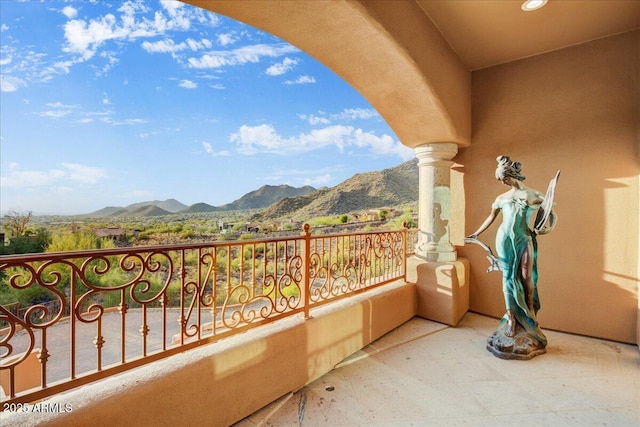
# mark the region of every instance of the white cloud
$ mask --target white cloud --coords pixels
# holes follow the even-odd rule
[[[186,43],[192,51],[196,51],[204,49],[209,49],[214,45],[207,39],[202,39],[201,41],[197,41],[190,38],[186,40]]]
[[[37,114],[43,117],[55,119],[60,119],[66,117],[70,114],[71,114],[71,110],[67,110],[60,109],[56,110],[52,110],[44,111]]]
[[[83,60],[88,60],[94,56],[99,46],[108,40],[120,38],[125,38],[129,32],[127,29],[117,27],[115,15],[109,14],[97,20],[93,20],[89,23],[82,20],[72,20],[67,22],[64,26],[65,37],[67,44],[62,50],[66,52],[80,54]]]
[[[291,53],[296,53],[300,51],[292,45],[284,44],[270,45],[261,44],[245,46],[229,51],[212,51],[205,54],[198,58],[192,57],[187,60],[191,68],[203,69],[208,68],[217,68],[225,66],[229,66],[240,65],[248,63],[258,63],[263,57],[277,57]]]
[[[217,35],[217,42],[222,46],[226,46],[230,45],[234,43],[238,40],[233,33],[221,33]]]
[[[27,83],[22,79],[13,76],[7,75],[7,76],[0,74],[0,91],[5,92],[12,92],[16,91],[21,87],[26,87]]]
[[[318,115],[312,114],[298,114],[299,118],[306,121],[312,125],[324,125],[329,124],[335,121],[345,121],[366,120],[380,117],[377,111],[371,108],[367,109],[359,108],[348,108],[339,113],[332,113],[330,114],[323,111],[318,111]]]
[[[242,125],[238,131],[230,136],[230,141],[236,143],[239,152],[248,155],[263,153],[281,154],[281,155],[307,152],[331,146],[335,146],[342,153],[346,147],[368,148],[371,153],[382,156],[397,156],[405,160],[409,160],[415,156],[413,150],[403,145],[388,135],[377,136],[372,132],[365,132],[361,129],[356,129],[350,126],[335,125],[313,130],[308,133],[304,133],[294,137],[285,138],[278,134],[272,125],[264,124],[257,126]]]
[[[75,61],[59,61],[50,66],[46,70],[46,75],[43,75],[43,81],[47,81],[51,79],[53,74],[69,74],[72,66],[78,62]]]
[[[184,18],[183,8],[185,4],[174,0],[162,0],[161,3],[162,7],[166,10],[171,18],[180,20]]]
[[[365,120],[373,118],[380,117],[377,111],[373,109],[351,108],[349,109],[344,109],[341,113],[334,115],[334,118],[344,120]]]
[[[7,25],[3,23],[0,27],[0,31],[5,31],[9,30],[9,27]]]
[[[106,110],[104,111],[82,112],[80,114],[83,116],[89,116],[87,117],[96,116],[103,116],[103,117],[112,115],[113,113],[114,112],[110,110]]]
[[[110,51],[104,51],[99,54],[100,57],[105,59],[106,63],[102,67],[97,69],[95,73],[97,77],[100,77],[107,74],[119,61],[119,59],[116,52]]]
[[[185,80],[187,79],[183,80],[177,85],[180,87],[188,89],[194,89],[198,87],[198,84],[189,80]]]
[[[108,124],[116,126],[127,125],[135,125],[147,123],[147,121],[143,119],[138,118],[134,118],[121,120],[115,120],[109,117],[106,117],[102,119],[102,121]]]
[[[135,40],[140,38],[155,37],[172,30],[188,30],[191,26],[191,20],[215,24],[217,20],[214,15],[197,8],[185,8],[183,3],[175,1],[161,1],[163,10],[159,10],[154,13],[152,19],[149,15],[150,10],[144,2],[126,1],[117,10],[118,16],[111,13],[90,20],[73,19],[65,23],[64,30],[66,43],[62,51],[80,55],[81,60],[85,61],[93,57],[101,46],[112,40]],[[144,44],[143,48],[149,51],[162,48],[162,42]],[[213,46],[210,41],[204,39],[200,42],[191,41],[206,48]],[[173,42],[165,41],[164,49],[168,49]],[[161,52],[166,50],[156,50]]]
[[[95,184],[101,179],[106,177],[106,173],[103,169],[74,163],[62,163],[63,168],[59,169],[39,170],[21,170],[17,163],[11,163],[9,166],[9,171],[8,175],[0,176],[0,186],[6,188],[30,188],[35,187],[59,185],[58,183],[65,180],[78,181],[84,184]]]
[[[316,81],[314,77],[309,76],[305,75],[301,75],[295,80],[288,80],[284,82],[283,83],[287,85],[302,84],[306,84],[315,83]]]
[[[150,53],[175,53],[184,50],[188,47],[184,42],[177,44],[171,39],[167,39],[154,42],[144,41],[141,46],[145,50]]]
[[[79,181],[83,183],[94,184],[98,182],[102,178],[106,176],[106,173],[103,169],[79,164],[75,163],[65,163],[61,164],[68,170],[68,178],[75,181]]]
[[[0,176],[0,186],[6,188],[17,188],[41,186],[49,184],[64,177],[66,173],[62,170],[56,169],[51,169],[47,171],[27,171],[19,170],[19,165],[13,162],[9,167],[9,174],[7,175]]]
[[[333,177],[329,174],[325,174],[318,176],[304,179],[304,185],[309,185],[315,187],[320,187],[329,185]]]
[[[213,156],[228,156],[232,154],[227,150],[223,150],[218,152],[216,152],[211,144],[205,141],[202,142],[203,147],[207,153]]]
[[[293,148],[295,144],[295,140],[287,140],[279,136],[271,125],[261,125],[252,127],[244,125],[239,128],[238,132],[231,135],[230,140],[238,145],[238,149],[241,153],[251,155],[263,152],[272,153],[284,154],[288,147]]]
[[[299,61],[294,59],[287,57],[281,62],[273,65],[267,68],[266,73],[267,75],[274,76],[281,75],[291,70],[297,65]]]
[[[143,38],[163,36],[170,31],[185,31],[191,29],[191,22],[197,22],[215,27],[219,22],[219,18],[211,12],[198,8],[185,6],[183,2],[169,1],[161,2],[162,8],[150,7],[150,3],[142,1],[124,1],[118,5],[118,9],[100,16],[89,18],[81,15],[82,10],[69,5],[58,11],[69,19],[62,26],[64,39],[61,49],[68,55],[61,58],[58,54],[50,56],[33,51],[30,45],[2,46],[2,91],[7,92],[18,90],[31,82],[49,82],[56,74],[68,74],[74,65],[91,61],[97,64],[89,64],[95,71],[96,78],[107,74],[119,60],[119,55],[126,43]],[[180,50],[197,50],[210,49],[214,44],[209,40],[205,38],[199,40],[190,39],[178,44],[170,40],[143,43],[143,48],[150,52],[167,52],[174,53]],[[2,31],[8,30],[7,26],[3,24]]]
[[[44,111],[35,114],[43,117],[55,119],[60,119],[69,116],[77,107],[76,105],[72,105],[64,104],[60,102],[56,102],[54,103],[47,103],[46,106],[52,109]]]
[[[205,49],[210,49],[213,45],[211,41],[203,38],[199,41],[189,38],[185,42],[177,43],[171,39],[165,39],[154,42],[144,41],[141,45],[143,49],[150,53],[175,53],[189,49],[192,51],[197,51]]]
[[[78,107],[74,105],[64,104],[58,101],[59,102],[51,103],[47,103],[46,106],[54,108],[59,108],[72,109]]]
[[[76,17],[78,13],[76,9],[70,6],[67,6],[62,9],[61,13],[63,13],[67,18],[72,19]]]
[[[415,151],[394,140],[391,136],[385,134],[380,137],[372,133],[367,133],[360,129],[357,129],[354,134],[355,145],[359,147],[368,147],[371,152],[381,156],[385,156],[389,155],[393,156],[397,156],[406,161],[415,157]]]
[[[325,124],[330,124],[331,122],[330,120],[325,117],[322,117],[311,114],[307,115],[308,114],[298,114],[298,117],[312,125]]]
[[[312,169],[306,168],[302,169],[288,168],[275,168],[269,171],[267,175],[260,177],[261,180],[270,182],[285,183],[296,186],[303,185],[311,185],[315,187],[328,186],[334,179],[333,173],[344,168],[338,164],[333,165],[317,169]]]

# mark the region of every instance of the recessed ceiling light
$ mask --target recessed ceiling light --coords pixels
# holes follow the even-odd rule
[[[531,11],[536,10],[542,7],[546,4],[548,0],[527,0],[522,4],[521,9],[524,11]]]

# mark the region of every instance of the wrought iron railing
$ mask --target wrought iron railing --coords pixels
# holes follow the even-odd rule
[[[13,295],[27,293],[40,301],[22,309],[12,302],[0,306],[0,370],[5,388],[4,402],[27,402],[37,400],[254,327],[300,313],[308,319],[310,309],[405,277],[407,252],[414,252],[408,245],[408,230],[386,231],[332,235],[312,235],[306,224],[301,235],[273,239],[218,241],[210,243],[8,256],[0,257],[0,292]],[[25,391],[17,390],[16,381],[30,356],[38,359],[39,383]]]

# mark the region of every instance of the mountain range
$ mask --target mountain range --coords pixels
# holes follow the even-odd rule
[[[334,187],[317,189],[311,186],[297,187],[286,185],[273,186],[265,185],[254,191],[248,193],[233,202],[220,206],[214,206],[204,203],[198,203],[188,206],[174,199],[140,202],[124,207],[107,207],[83,216],[95,217],[157,216],[181,213],[202,213],[257,209],[263,210],[253,216],[251,220],[258,221],[281,218],[309,218],[355,212],[384,207],[390,207],[418,201],[418,173],[417,160],[413,159],[398,166],[380,171],[357,174]]]

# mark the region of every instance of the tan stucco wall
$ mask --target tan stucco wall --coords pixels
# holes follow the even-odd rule
[[[559,223],[555,232],[539,238],[539,288],[542,304],[538,319],[543,327],[631,343],[637,340],[639,254],[640,142],[640,30],[630,32],[476,72],[472,76],[472,145],[460,151],[455,160],[462,165],[466,198],[464,207],[467,234],[473,232],[488,214],[494,197],[508,189],[494,179],[495,157],[504,154],[524,163],[525,184],[544,192],[556,169],[562,169],[556,196]],[[459,247],[459,253],[471,261],[470,308],[474,311],[498,317],[504,312],[500,273],[485,273],[488,261],[478,246]],[[480,237],[493,246],[498,222]]]
[[[305,320],[300,316],[294,316],[203,347],[189,351],[53,397],[46,402],[50,404],[71,405],[72,411],[67,413],[3,413],[1,425],[40,426],[88,426],[92,425],[135,426],[228,426],[244,418],[282,396],[297,390],[328,372],[350,355],[413,317],[416,306],[415,285],[399,281],[392,284],[311,311],[312,318]]]

